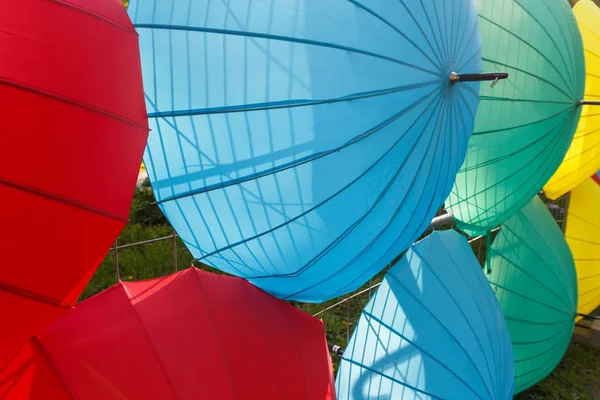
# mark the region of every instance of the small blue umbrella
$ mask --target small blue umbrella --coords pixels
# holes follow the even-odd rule
[[[481,72],[480,45],[476,7],[471,0],[376,1],[332,0],[294,0],[235,2],[203,0],[132,0],[128,11],[139,33],[146,98],[152,130],[144,160],[158,204],[197,260],[250,281],[280,298],[320,302],[358,288],[418,238],[449,193],[455,175],[463,160],[478,103],[479,83],[470,80],[496,78],[466,74]]]
[[[510,338],[500,307],[486,278],[466,239],[453,230],[434,233],[411,247],[397,265],[388,272],[377,292],[365,307],[340,364],[336,381],[338,400],[387,399],[454,399],[507,400],[513,397],[514,374],[513,357]]]

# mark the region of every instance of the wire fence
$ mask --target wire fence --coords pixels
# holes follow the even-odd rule
[[[319,305],[291,302],[292,304],[313,315],[323,320],[328,341],[343,349],[347,344],[360,315],[362,310],[380,285],[385,273],[402,255],[401,253],[390,265],[361,288],[345,297],[332,300]],[[111,258],[114,263],[114,273],[117,280],[121,279],[120,257],[129,249],[161,243],[161,252],[165,249],[169,240],[172,254],[173,254],[172,271],[175,272],[182,267],[186,268],[191,265],[214,272],[215,270],[205,265],[194,262],[188,252],[187,258],[181,248],[184,244],[180,241],[174,229],[171,234],[130,243],[120,244],[118,239],[110,250]],[[563,232],[566,226],[566,212],[569,202],[569,194],[555,201],[550,201],[541,194],[542,198],[547,205],[548,209]],[[436,216],[437,224],[433,224],[423,233],[422,238],[430,234],[432,230],[456,229],[453,221],[441,207]],[[467,238],[482,268],[486,260],[486,236]],[[490,233],[494,235],[501,228],[496,228]],[[189,264],[183,266],[181,262],[189,262]],[[334,359],[334,364],[338,363]]]

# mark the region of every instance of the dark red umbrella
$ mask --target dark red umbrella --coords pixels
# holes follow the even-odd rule
[[[0,129],[0,321],[0,368],[22,343],[73,305],[96,268],[126,222],[148,131],[141,79],[138,38],[119,0],[25,0],[21,1],[0,1],[0,107],[2,114]]]
[[[109,400],[116,399],[165,400],[174,399],[323,400],[335,398],[331,366],[322,322],[281,300],[272,297],[243,279],[213,274],[192,268],[155,280],[119,284],[79,304],[77,308],[25,345],[0,375],[0,399],[64,399]]]

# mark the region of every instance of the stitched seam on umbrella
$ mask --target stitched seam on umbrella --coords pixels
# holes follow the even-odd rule
[[[379,162],[373,163],[373,165],[343,188],[316,206],[299,215],[288,221],[286,223],[292,222],[304,216],[315,209],[336,196],[363,176],[375,166]],[[207,254],[197,260],[201,260],[233,247],[262,236],[271,232],[285,225],[286,224],[280,224],[280,225],[258,235],[251,237],[217,250]],[[387,155],[392,150],[390,149],[386,151],[379,161]],[[431,94],[418,101],[420,102],[434,92],[429,93]],[[403,135],[398,141],[399,142],[410,128]],[[270,277],[269,275],[264,277]]]
[[[368,318],[372,319],[378,323],[392,333],[396,335],[404,340],[425,355],[429,357],[452,375],[457,378],[457,380],[464,384],[465,387],[471,390],[472,393],[476,395],[480,399],[484,400],[475,389],[470,386],[467,382],[449,367],[447,366],[431,354],[419,346],[412,340],[409,339],[404,335],[387,324],[382,320],[370,313],[363,310],[363,314]],[[430,311],[425,308],[419,301],[419,303],[425,310]],[[396,278],[392,276],[396,282],[400,282]],[[445,328],[445,326],[440,323],[441,327]],[[452,335],[448,332],[453,339],[456,340]],[[487,392],[487,385],[484,384],[484,388],[485,386]],[[488,390],[488,394],[492,395],[491,394]],[[477,368],[474,369],[478,370]]]
[[[231,179],[225,182],[190,191],[190,192],[179,194],[162,199],[158,201],[159,204],[220,189],[253,180],[270,175],[314,161],[340,151],[350,146],[359,142],[384,128],[417,106],[430,96],[435,91],[432,91],[396,114],[389,118],[387,123],[382,123],[375,126],[366,131],[359,134],[341,145],[331,149],[322,151],[281,165],[279,166],[239,178]]]
[[[341,358],[349,363],[365,369],[380,376],[389,380],[393,382],[401,385],[417,392],[433,397],[433,398],[442,400],[443,398],[437,396],[430,393],[417,388],[399,380],[391,377],[390,376],[379,371],[373,369],[365,365],[348,358]]]
[[[316,256],[302,267],[293,273],[271,275],[269,276],[257,276],[247,278],[249,279],[255,279],[277,277],[295,277],[300,275],[310,268],[330,251],[333,247],[347,236],[355,227],[359,225],[378,204],[389,190],[394,181],[397,179],[398,175],[403,168],[409,157],[406,157],[394,176],[389,182],[373,204],[367,212],[350,226],[328,245]],[[384,153],[380,159],[370,168],[361,175],[364,176],[369,171],[392,151],[394,147],[400,143],[405,134],[415,125],[418,119],[418,117],[405,132],[399,140]],[[286,297],[295,296],[308,290],[323,282],[323,280]],[[348,263],[346,266],[327,278],[328,279],[338,274],[348,266]],[[415,146],[412,146],[409,156],[414,150]],[[430,144],[434,136],[433,132],[430,139]],[[428,124],[433,117],[433,112],[432,115],[429,119]],[[428,109],[432,103],[425,108]],[[418,140],[418,141],[422,138],[422,134]],[[412,180],[416,179],[416,174]],[[395,120],[389,123],[395,122],[397,118]]]
[[[0,178],[0,186],[2,185],[44,198],[51,200],[82,210],[90,212],[95,214],[100,215],[123,222],[127,223],[128,219],[98,208],[81,203],[77,201],[62,197],[58,195],[38,189],[24,185],[12,182],[1,177]]]
[[[284,41],[322,47],[326,47],[372,57],[395,63],[421,71],[436,76],[440,75],[438,73],[394,58],[356,48],[327,42],[323,42],[307,39],[296,38],[287,36],[276,35],[256,32],[242,31],[203,27],[157,24],[134,24],[135,28],[185,31],[192,32],[200,32],[236,36],[251,37],[270,40]]]
[[[126,296],[126,301],[129,306],[134,314],[150,345],[155,355],[168,384],[175,399],[179,398],[178,397],[175,388],[170,378],[156,347],[145,325],[144,324],[142,319],[134,306],[131,302],[131,295],[128,289],[125,284],[122,283],[120,284]]]
[[[50,355],[46,350],[42,342],[37,335],[34,335],[31,340],[36,343],[37,343],[39,347],[42,354],[50,366],[53,371],[58,377],[60,381],[72,399],[77,400],[78,398],[72,390],[70,386],[62,375],[59,368],[56,366],[54,361]]]
[[[53,99],[59,102],[67,104],[87,110],[91,112],[105,116],[128,124],[134,126],[147,132],[150,130],[145,126],[135,121],[119,115],[112,112],[78,100],[74,99],[33,86],[22,83],[2,77],[0,77],[0,84],[13,87],[33,93],[42,96]]]
[[[60,308],[70,310],[73,308],[68,305],[63,304],[58,300],[38,294],[23,288],[5,283],[0,283],[0,290],[31,300],[39,302]]]
[[[133,29],[103,15],[86,8],[79,5],[74,4],[64,0],[47,0],[58,4],[65,7],[70,8],[78,12],[86,14],[93,17],[104,21],[128,32],[128,33],[132,33],[137,35],[137,32]]]
[[[199,276],[197,271],[195,269],[191,269],[192,273],[195,275],[196,281],[199,287],[203,302],[204,307],[209,316],[213,331],[218,342],[221,351],[221,355],[223,360],[226,367],[227,372],[230,379],[232,389],[235,397],[239,400],[239,396],[238,396],[234,378],[230,368],[227,356],[225,352],[224,344],[222,342],[214,319],[212,314],[212,310],[209,304],[205,291],[203,284]]]

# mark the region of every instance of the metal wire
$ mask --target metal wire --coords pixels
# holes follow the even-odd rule
[[[315,317],[322,316],[324,328],[326,333],[327,311],[334,309],[346,303],[346,344],[349,340],[351,334],[350,329],[351,312],[350,311],[350,301],[355,298],[360,296],[365,295],[367,301],[371,299],[373,290],[380,286],[381,282],[373,283],[373,279],[370,279],[367,287],[352,294],[329,306],[323,305],[323,309],[312,315]],[[167,236],[121,245],[116,241],[110,251],[114,252],[116,277],[120,281],[119,258],[118,251],[124,249],[159,242],[159,241],[172,240],[173,246],[173,256],[174,270],[178,271],[177,250],[177,234],[173,229],[173,234]],[[557,223],[564,232],[566,225],[566,211],[569,201],[569,194],[555,201],[547,203],[548,208]],[[452,217],[440,210],[427,231],[444,226],[447,228],[455,229]],[[478,251],[475,252],[478,260],[481,260],[481,253],[483,249],[483,241],[487,235],[483,235],[468,239],[468,243],[472,244],[478,241]],[[335,345],[329,345],[335,347],[337,353],[343,354],[342,347]],[[490,234],[496,232],[500,229],[499,227],[490,231]],[[388,268],[395,264],[391,263]]]

